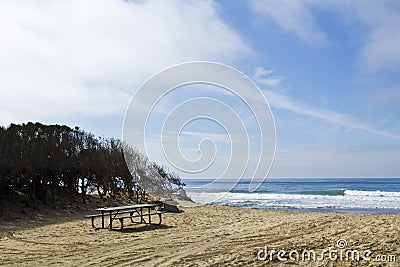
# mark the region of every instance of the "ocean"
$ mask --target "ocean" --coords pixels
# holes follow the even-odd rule
[[[187,185],[185,189],[190,197],[196,202],[235,206],[239,207],[275,210],[306,211],[316,211],[350,213],[373,213],[400,214],[400,178],[377,178],[335,179],[331,178],[317,179],[274,179],[270,178],[265,180],[257,190],[253,192],[249,192],[248,188],[250,180],[241,180],[231,189],[232,180],[194,179],[185,179],[183,180]],[[211,183],[212,185],[204,186]]]

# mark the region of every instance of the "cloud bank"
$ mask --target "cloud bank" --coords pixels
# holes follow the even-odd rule
[[[148,77],[161,69],[183,61],[200,60],[212,60],[233,63],[250,51],[235,31],[221,19],[214,2],[186,1],[143,1],[101,0],[83,1],[74,0],[70,1],[1,1],[0,6],[0,95],[0,125],[30,120],[48,121],[110,115],[123,113],[135,89]]]
[[[250,1],[250,8],[257,15],[270,21],[279,28],[295,36],[304,43],[311,45],[322,45],[327,44],[331,41],[327,32],[320,26],[316,22],[321,11],[327,12],[333,14],[337,19],[341,26],[352,32],[359,37],[359,68],[365,71],[373,72],[400,67],[400,28],[397,26],[400,25],[400,2],[395,0],[377,1],[366,1],[360,0],[356,1],[338,0],[319,1],[309,0],[289,1],[291,0],[277,1],[270,0],[264,1],[255,1]]]

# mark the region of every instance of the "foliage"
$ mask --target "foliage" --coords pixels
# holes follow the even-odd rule
[[[184,185],[178,176],[167,172],[163,167],[151,162],[143,155],[114,138],[96,138],[93,134],[80,130],[77,126],[73,129],[64,125],[44,125],[40,123],[29,123],[20,125],[12,124],[7,128],[0,127],[0,190],[1,196],[13,199],[16,192],[25,195],[34,201],[39,200],[44,202],[53,201],[57,198],[57,193],[61,190],[74,194],[80,194],[84,196],[89,193],[97,192],[101,197],[108,196],[115,197],[119,195],[124,195],[138,202],[144,201],[147,193],[159,195],[171,194],[177,186],[180,190]]]

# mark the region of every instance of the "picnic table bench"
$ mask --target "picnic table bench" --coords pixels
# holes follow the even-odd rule
[[[101,217],[102,222],[101,227],[103,229],[108,228],[113,229],[113,220],[119,220],[121,229],[122,230],[124,226],[124,219],[130,219],[132,223],[139,223],[152,224],[151,217],[154,216],[158,216],[158,221],[157,225],[161,224],[162,220],[162,214],[167,212],[163,211],[156,210],[154,209],[160,205],[156,204],[139,204],[135,205],[126,206],[108,207],[94,209],[102,213],[91,215],[84,216],[91,219],[93,229],[96,228],[94,222],[95,218]],[[106,217],[109,217],[109,224],[106,228],[105,225]],[[134,218],[139,218],[141,221],[134,221]]]

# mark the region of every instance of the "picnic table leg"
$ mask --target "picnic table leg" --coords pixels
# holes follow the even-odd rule
[[[102,229],[104,229],[104,211],[101,211],[102,215]]]
[[[151,212],[150,207],[148,208],[148,212],[149,216],[148,214],[149,222],[150,225],[151,223],[151,214],[150,216]]]
[[[113,222],[112,217],[112,213],[111,211],[109,215],[110,219],[110,229],[112,229],[112,220]]]
[[[140,208],[140,213],[141,223],[145,223],[146,225],[146,222],[143,217],[143,208]]]
[[[161,213],[158,213],[159,218],[159,222],[158,225],[160,225],[162,221]]]

